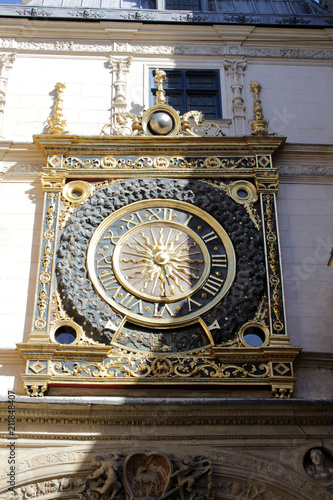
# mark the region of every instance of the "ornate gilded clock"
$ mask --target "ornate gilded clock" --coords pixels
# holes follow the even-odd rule
[[[169,351],[184,352],[231,341],[240,327],[256,309],[264,286],[264,259],[259,233],[243,205],[237,203],[217,186],[200,181],[164,179],[136,179],[110,183],[98,190],[74,212],[62,235],[58,253],[57,272],[61,297],[65,308],[92,338],[132,349]]]
[[[274,396],[290,397],[295,381],[292,362],[300,350],[290,346],[286,331],[275,196],[278,185],[278,176],[271,156],[286,139],[268,135],[266,122],[258,110],[260,84],[254,84],[256,115],[251,125],[254,135],[245,137],[226,137],[218,124],[205,121],[202,112],[190,110],[182,116],[167,104],[163,86],[166,76],[162,70],[156,70],[157,92],[156,104],[139,116],[131,113],[113,113],[113,122],[104,126],[99,137],[83,137],[49,134],[34,138],[47,154],[47,162],[41,176],[45,193],[43,223],[32,332],[27,343],[18,346],[27,361],[24,383],[29,395],[41,397],[49,387],[114,387],[129,384],[227,385],[270,386]]]

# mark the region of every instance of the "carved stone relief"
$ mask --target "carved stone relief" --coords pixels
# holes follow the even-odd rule
[[[333,490],[333,459],[331,454],[327,451],[321,448],[312,448],[306,455],[304,459],[304,466],[305,470],[310,477],[322,484],[329,487]]]
[[[310,176],[333,176],[333,165],[325,165],[313,164],[309,165],[299,164],[290,164],[288,165],[277,165],[277,169],[280,175],[293,176],[293,175]]]
[[[42,168],[45,166],[42,164],[30,164],[26,163],[6,162],[0,162],[0,173],[7,174],[5,173],[12,174],[36,174],[42,171]]]
[[[53,493],[61,494],[61,498],[77,498],[83,500],[161,500],[167,499],[174,500],[198,500],[202,499],[213,500],[214,496],[212,485],[213,467],[210,459],[200,456],[187,456],[181,459],[158,453],[152,453],[144,452],[127,455],[118,452],[105,455],[96,456],[91,463],[92,472],[87,476],[66,477],[48,480],[22,486],[12,491],[8,491],[0,496],[0,500],[14,499],[19,500],[41,497],[51,498],[48,494]]]
[[[290,468],[285,466],[281,462],[265,461],[249,455],[225,451],[217,453],[217,458],[222,467],[221,476],[231,476],[230,481],[218,480],[214,484],[217,491],[221,491],[226,494],[231,494],[226,498],[239,499],[281,500],[283,499],[300,498],[310,500],[331,500],[332,496],[330,491],[317,482],[317,484]],[[233,479],[233,471],[237,471],[237,476],[242,479]],[[244,478],[242,471],[247,473]]]
[[[29,460],[30,471],[44,464],[61,463],[61,456],[67,462],[79,464],[83,460],[86,465],[80,475],[59,475],[59,468],[55,479],[48,477],[37,482],[22,484],[13,491],[7,490],[0,495],[0,500],[26,500],[32,498],[62,498],[88,500],[223,500],[227,498],[233,500],[245,499],[262,500],[289,500],[293,498],[301,498],[305,500],[328,500],[332,497],[330,491],[318,483],[332,477],[332,456],[325,450],[314,448],[307,453],[304,464],[307,472],[313,479],[307,479],[279,462],[267,462],[248,455],[226,451],[218,453],[214,462],[206,456],[188,456],[178,457],[158,452],[139,451],[134,453],[119,452],[103,453],[95,456],[82,453],[72,454],[58,454],[42,457],[34,457],[34,464]],[[325,473],[319,472],[321,466],[325,467]],[[90,473],[86,468],[90,459]]]

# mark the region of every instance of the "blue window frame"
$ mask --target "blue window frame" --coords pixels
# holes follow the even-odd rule
[[[175,108],[182,115],[188,111],[193,110],[203,111],[206,119],[222,118],[221,106],[219,70],[196,70],[166,69],[162,68],[166,72],[167,78],[164,87],[167,98],[167,104]],[[151,90],[150,99],[150,105],[155,104],[155,100],[157,84],[154,78],[155,74],[155,70],[150,70],[150,86]]]

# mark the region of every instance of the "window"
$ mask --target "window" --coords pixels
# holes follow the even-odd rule
[[[120,6],[115,8],[132,9],[156,9],[156,4],[155,0],[123,0],[120,2],[119,0],[118,4]]]
[[[167,79],[164,85],[167,98],[167,104],[175,108],[182,115],[188,111],[193,110],[202,111],[207,119],[221,118],[221,109],[220,90],[219,71],[209,70],[211,71],[191,70],[179,70],[163,69],[166,73]],[[151,70],[150,74],[151,82],[150,89],[151,87],[150,106],[154,105],[157,87],[157,84],[154,78],[155,74],[155,70]]]
[[[198,11],[200,7],[199,5],[199,1],[197,0],[165,0],[165,9],[168,10],[183,10]]]

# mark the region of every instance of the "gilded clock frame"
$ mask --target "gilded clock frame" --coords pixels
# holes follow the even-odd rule
[[[283,144],[285,139],[278,137],[180,137],[155,138],[147,137],[80,137],[65,135],[35,136],[35,141],[43,150],[46,156],[46,164],[41,175],[42,187],[45,193],[43,222],[32,331],[27,342],[19,344],[18,348],[26,360],[26,371],[22,378],[28,395],[40,397],[55,385],[63,387],[65,393],[68,386],[89,387],[94,386],[107,388],[138,383],[151,386],[165,384],[244,386],[269,387],[275,397],[286,398],[291,397],[295,381],[293,363],[301,348],[291,346],[287,336],[276,207],[276,195],[279,181],[271,157]],[[61,230],[75,208],[91,195],[96,187],[92,180],[99,181],[99,185],[137,176],[144,177],[174,177],[202,179],[219,186],[232,197],[237,198],[237,183],[247,189],[248,197],[236,201],[243,204],[252,220],[263,234],[267,279],[267,319],[259,308],[251,323],[262,326],[266,341],[259,347],[250,347],[244,343],[221,346],[212,346],[195,355],[186,353],[177,357],[159,353],[150,357],[142,353],[137,353],[137,363],[146,368],[139,374],[133,360],[133,353],[126,353],[119,346],[111,347],[92,341],[81,332],[74,345],[58,345],[50,336],[58,322],[71,320],[63,309],[60,298],[55,295],[55,255]],[[257,195],[261,208],[261,222],[257,217],[253,204]],[[80,332],[81,326],[73,323],[74,329]],[[194,363],[193,371],[188,369],[189,362]]]
[[[134,319],[136,323],[144,325],[157,325],[161,328],[169,328],[173,325],[183,325],[190,324],[201,316],[221,300],[228,291],[235,277],[236,256],[232,244],[228,235],[222,226],[210,215],[194,205],[189,204],[183,201],[154,198],[156,199],[135,202],[128,206],[123,207],[114,212],[102,222],[95,232],[91,239],[88,249],[87,256],[87,264],[88,274],[97,292],[107,302],[129,319]],[[128,313],[128,310],[112,301],[99,284],[94,267],[94,260],[96,247],[100,238],[110,224],[131,212],[140,210],[142,207],[147,208],[151,208],[157,205],[162,208],[168,208],[172,207],[179,210],[186,211],[199,217],[206,222],[218,235],[224,245],[227,257],[228,265],[227,276],[221,289],[217,295],[206,305],[195,313],[191,314],[187,314],[185,319],[181,317],[168,320],[164,319],[148,318],[141,318],[136,315]],[[200,237],[196,235],[199,245],[202,246],[202,250],[206,263],[205,268],[198,284],[191,292],[187,293],[183,292],[178,298],[173,300],[166,298],[155,298],[155,302],[175,302],[190,295],[199,288],[201,288],[205,283],[210,271],[211,262],[211,258],[203,240],[200,243]],[[120,272],[119,264],[116,260],[114,263],[114,272],[118,280]],[[134,294],[133,290],[123,282],[123,286]],[[145,297],[149,299],[143,292],[136,295],[141,298]],[[175,226],[176,222],[167,221],[170,226]],[[138,227],[143,229],[148,223],[144,223]],[[117,253],[117,246],[114,251],[113,262]],[[124,236],[128,237],[135,227]],[[189,234],[192,232],[187,228]],[[122,244],[120,240],[117,245]]]

